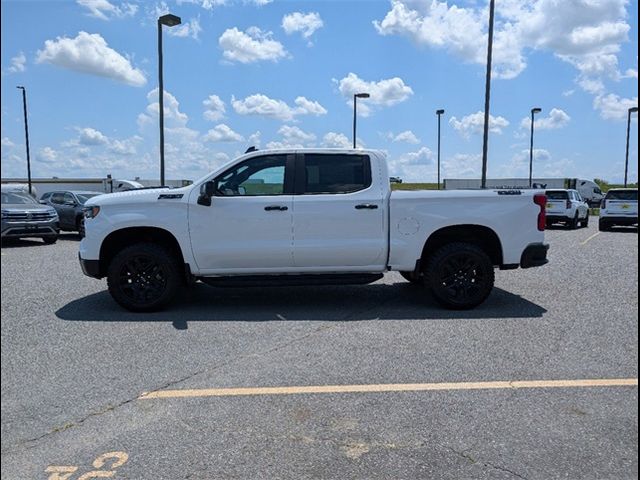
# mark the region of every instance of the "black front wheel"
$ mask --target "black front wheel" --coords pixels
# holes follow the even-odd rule
[[[117,303],[130,311],[141,312],[156,311],[168,304],[173,298],[181,285],[180,266],[173,252],[159,245],[148,243],[139,243],[126,248],[119,252],[113,259],[108,268],[107,280],[109,292]]]
[[[427,279],[426,285],[432,292],[437,301],[447,308],[459,310],[470,309],[484,302],[491,292],[495,279],[493,264],[488,255],[478,246],[467,243],[457,242],[443,246],[434,253],[428,262],[425,274]]]

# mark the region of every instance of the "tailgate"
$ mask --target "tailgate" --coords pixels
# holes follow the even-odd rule
[[[566,200],[559,200],[547,199],[546,210],[547,214],[554,215],[561,215],[559,214],[566,215]]]
[[[606,201],[607,214],[622,215],[637,216],[638,212],[638,205],[637,201],[627,200],[621,200],[614,199]]]

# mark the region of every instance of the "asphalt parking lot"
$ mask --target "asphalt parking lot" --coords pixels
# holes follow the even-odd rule
[[[106,291],[106,283],[82,276],[77,260],[78,237],[64,234],[55,246],[31,239],[2,246],[2,479],[77,479],[101,477],[138,479],[291,478],[422,478],[629,479],[638,477],[638,240],[636,228],[599,233],[593,217],[589,228],[570,231],[560,228],[547,231],[551,262],[543,268],[497,272],[497,287],[486,303],[473,311],[453,312],[439,308],[432,299],[394,273],[370,286],[227,289],[196,285],[165,313],[132,314],[116,306]]]

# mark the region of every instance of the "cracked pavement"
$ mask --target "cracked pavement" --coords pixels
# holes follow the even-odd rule
[[[127,459],[111,478],[297,478],[506,478],[637,478],[637,387],[623,387],[364,393],[138,400],[143,392],[165,389],[284,386],[618,378],[637,378],[638,265],[636,232],[606,232],[581,245],[595,230],[593,221],[590,229],[547,231],[551,264],[538,269],[497,272],[497,288],[486,303],[474,311],[452,312],[441,309],[429,297],[394,273],[370,286],[237,289],[214,289],[199,283],[166,312],[138,315],[121,310],[108,296],[105,283],[84,277],[77,264],[77,237],[64,234],[56,245],[46,246],[37,241],[24,241],[2,247],[2,479],[49,478],[51,466],[77,466],[71,480],[93,469],[92,462],[106,452],[126,452]]]

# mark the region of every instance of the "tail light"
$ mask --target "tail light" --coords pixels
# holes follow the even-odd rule
[[[603,209],[607,208],[606,207],[606,199],[602,199],[600,208]]]
[[[571,207],[571,200],[567,199],[566,202],[566,209],[570,209]]]
[[[540,211],[538,215],[537,223],[537,227],[539,231],[544,231],[546,226],[546,207],[547,199],[546,195],[542,194],[534,194],[533,199],[534,203],[540,207]]]

